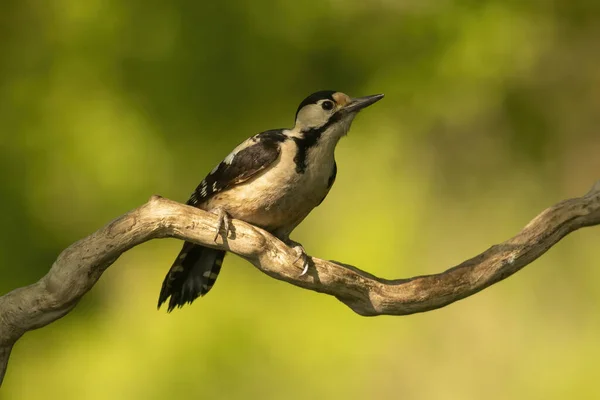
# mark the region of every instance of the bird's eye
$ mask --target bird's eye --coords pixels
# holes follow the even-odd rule
[[[332,101],[326,101],[322,103],[322,108],[325,110],[332,110],[334,106],[334,105]]]

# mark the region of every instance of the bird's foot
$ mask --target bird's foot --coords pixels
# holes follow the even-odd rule
[[[216,243],[220,233],[222,227],[224,229],[224,234],[223,239],[227,238],[230,228],[230,224],[231,218],[227,212],[222,208],[218,208],[210,211],[217,215],[218,219],[214,241]]]
[[[302,259],[303,265],[302,263],[303,269],[299,276],[303,276],[307,273],[309,266],[308,256],[303,246],[299,243],[289,239],[285,242],[296,252],[297,256],[298,257],[294,260],[293,264],[295,264]]]

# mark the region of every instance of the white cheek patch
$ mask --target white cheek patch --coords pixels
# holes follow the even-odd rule
[[[316,104],[311,104],[306,106],[302,109],[298,115],[297,121],[301,123],[302,126],[307,127],[317,127],[323,125],[328,119],[329,114],[323,110],[321,106]]]

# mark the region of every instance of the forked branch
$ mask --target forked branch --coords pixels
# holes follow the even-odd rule
[[[96,232],[72,245],[62,252],[44,277],[32,285],[16,289],[0,298],[0,383],[3,379],[12,346],[26,332],[46,325],[66,315],[92,287],[104,272],[124,252],[135,246],[152,239],[172,237],[230,251],[246,259],[267,275],[303,288],[334,296],[358,314],[366,316],[385,315],[403,315],[427,311],[442,307],[471,295],[511,275],[539,257],[566,235],[582,227],[600,224],[600,180],[585,196],[563,201],[543,211],[514,237],[442,273],[404,279],[390,280],[376,277],[353,266],[312,258],[309,272],[301,277],[302,262],[293,263],[297,258],[296,252],[265,231],[235,219],[228,238],[224,241],[213,242],[217,219],[213,214],[160,197],[154,196],[144,205],[118,218]]]

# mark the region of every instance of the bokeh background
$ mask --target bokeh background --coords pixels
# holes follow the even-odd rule
[[[45,273],[62,249],[157,194],[184,202],[205,174],[243,139],[262,130],[291,126],[297,104],[312,91],[331,88],[357,96],[383,92],[387,98],[358,117],[349,136],[341,141],[337,151],[338,179],[328,198],[292,235],[313,255],[353,264],[382,277],[397,278],[441,271],[513,235],[547,205],[585,193],[600,176],[600,2],[593,0],[508,0],[228,1],[3,0],[0,7],[0,294],[35,281]],[[155,308],[161,282],[181,244],[176,240],[153,241],[133,249],[119,259],[71,314],[50,326],[27,334],[15,347],[0,399],[157,399],[182,398],[239,399],[375,398],[382,399],[536,399],[599,398],[600,354],[600,229],[590,228],[570,235],[527,269],[481,293],[443,309],[409,317],[359,317],[334,299],[270,279],[236,256],[229,256],[215,288],[207,297],[169,315]]]

